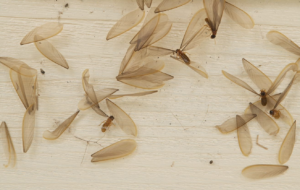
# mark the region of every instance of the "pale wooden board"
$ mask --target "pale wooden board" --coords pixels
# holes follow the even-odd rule
[[[277,156],[280,145],[289,127],[281,124],[281,130],[276,137],[270,137],[254,121],[249,125],[253,141],[252,154],[248,157],[243,156],[239,149],[235,133],[223,135],[214,127],[227,119],[241,113],[250,101],[256,101],[257,97],[227,80],[220,72],[224,70],[242,78],[254,87],[242,67],[241,59],[245,58],[257,66],[273,80],[285,65],[296,61],[298,57],[268,42],[265,35],[271,29],[279,30],[300,45],[300,2],[296,0],[283,1],[279,0],[230,0],[229,2],[243,9],[252,16],[256,24],[252,30],[243,29],[232,21],[225,14],[216,41],[208,40],[191,52],[191,59],[199,62],[209,72],[209,79],[204,79],[185,66],[167,57],[163,58],[167,64],[164,71],[176,77],[168,82],[158,93],[140,98],[122,98],[114,101],[131,116],[138,126],[137,149],[132,155],[124,158],[95,164],[90,162],[90,155],[102,147],[93,144],[89,145],[85,153],[86,143],[75,138],[68,132],[64,133],[59,140],[51,142],[42,138],[43,131],[53,126],[56,121],[62,121],[76,111],[78,102],[84,95],[81,83],[81,74],[84,69],[89,68],[92,82],[97,90],[105,87],[118,88],[124,92],[138,92],[139,90],[116,81],[119,65],[128,47],[128,43],[139,29],[141,24],[125,34],[109,41],[105,40],[107,33],[114,23],[125,14],[137,8],[135,0],[29,0],[25,1],[11,0],[0,0],[0,56],[7,56],[19,59],[37,69],[44,68],[46,75],[39,74],[40,109],[37,113],[35,136],[32,146],[27,154],[22,153],[21,134],[21,125],[25,109],[14,90],[10,81],[8,69],[1,65],[0,84],[0,108],[1,120],[6,121],[11,132],[17,153],[18,162],[16,168],[0,169],[0,181],[1,189],[20,189],[24,190],[43,189],[131,189],[221,189],[225,190],[240,189],[297,189],[300,184],[298,178],[300,171],[298,160],[300,159],[299,142],[297,141],[293,155],[287,164],[291,167],[284,175],[271,179],[259,181],[251,181],[241,176],[241,171],[245,166],[262,163],[277,164]],[[49,40],[66,58],[70,66],[69,70],[60,67],[43,57],[32,44],[19,46],[21,39],[33,28],[50,21],[58,21],[59,11],[64,13],[60,15],[60,22],[64,23],[64,30],[57,36]],[[174,24],[170,33],[156,45],[172,48],[178,48],[189,21],[197,10],[203,8],[202,1],[195,0],[189,4],[166,13]],[[81,113],[72,126],[92,134],[104,119],[89,109]],[[299,80],[283,103],[296,119],[300,117]],[[126,137],[111,137],[100,140],[103,147]],[[255,136],[260,134],[260,143],[269,148],[267,151],[255,145]],[[1,148],[0,161],[3,165],[7,161]],[[284,81],[278,92],[282,90],[288,81]],[[159,1],[154,0],[153,6],[158,5]],[[69,8],[64,8],[65,3],[69,3]],[[209,160],[214,162],[211,166]]]

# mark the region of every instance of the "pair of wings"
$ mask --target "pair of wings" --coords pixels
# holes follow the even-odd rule
[[[249,29],[254,27],[254,22],[252,18],[245,12],[237,7],[229,3],[224,0],[203,0],[203,2],[206,12],[208,20],[208,23],[212,31],[218,31],[218,29],[222,19],[223,14],[224,10],[230,18],[241,26],[245,28]]]
[[[147,56],[147,49],[143,49],[139,51],[134,51],[136,45],[132,44],[129,47],[124,57],[120,66],[119,75],[115,78],[119,81],[129,85],[140,88],[149,89],[159,88],[163,86],[165,81],[169,80],[173,78],[173,76],[167,74],[160,71],[164,68],[164,62],[155,60],[149,56]]]
[[[69,68],[68,64],[63,55],[49,42],[46,39],[50,38],[56,35],[61,32],[63,28],[63,24],[54,22],[50,22],[38,27],[37,27],[28,33],[23,39],[20,44],[23,45],[25,44],[34,43],[36,47],[40,53],[53,62],[67,69]]]
[[[7,57],[1,57],[0,62],[12,69],[10,69],[10,78],[15,90],[24,106],[26,110],[23,119],[22,128],[22,132],[23,152],[27,152],[31,145],[33,138],[34,134],[35,122],[35,112],[38,108],[37,82],[37,71],[29,66],[25,63],[16,59]]]
[[[298,65],[294,63],[292,63],[286,66],[279,74],[273,83],[265,74],[252,64],[248,61],[245,59],[243,59],[243,65],[245,70],[250,78],[256,85],[260,90],[265,90],[267,95],[269,95],[273,93],[281,83],[288,72],[291,71],[297,72],[298,70]],[[257,95],[259,95],[259,93],[254,90],[254,89],[245,82],[238,78],[230,74],[225,71],[222,71],[223,75],[230,80],[240,86]],[[283,100],[283,99],[280,100],[278,104]],[[281,95],[285,97],[285,94]]]
[[[168,34],[173,24],[169,20],[167,14],[155,14],[154,11],[155,8],[151,8],[147,16],[141,29],[134,37],[129,44],[136,44],[135,51],[137,51],[150,45],[158,41]],[[143,19],[145,15],[144,11],[138,9],[131,12],[126,15],[119,20],[110,30],[107,35],[106,39],[108,40],[116,37],[128,31],[140,23]]]

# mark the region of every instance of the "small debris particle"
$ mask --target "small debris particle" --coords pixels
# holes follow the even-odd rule
[[[213,164],[213,160],[209,160],[211,161],[208,163]]]
[[[43,69],[40,69],[40,71],[44,76],[45,72]]]
[[[67,2],[65,5],[65,8],[69,8],[69,4]]]
[[[172,168],[174,165],[174,160],[171,165]]]

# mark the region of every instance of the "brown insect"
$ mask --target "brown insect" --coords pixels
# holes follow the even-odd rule
[[[272,115],[275,119],[277,119],[281,117],[281,113],[279,109],[276,109],[278,105],[282,102],[287,95],[290,90],[297,75],[296,73],[293,78],[287,87],[284,91],[279,97],[276,103],[273,108],[273,110],[272,108],[269,112],[271,116]]]
[[[287,72],[291,70],[297,72],[298,68],[297,64],[293,63],[292,63],[288,65],[282,70],[273,83],[272,82],[269,78],[268,76],[267,76],[255,66],[245,59],[243,59],[243,65],[248,75],[260,90],[259,94],[257,91],[256,91],[245,82],[234,76],[224,71],[222,71],[224,76],[233,82],[240,86],[257,95],[260,96],[261,100],[261,105],[266,106],[268,102],[268,100],[270,96],[276,89],[280,84],[286,75]]]
[[[114,118],[115,117],[112,116],[108,117],[104,124],[102,126],[101,130],[102,132],[106,132],[107,128],[111,126],[112,124],[112,120],[113,122]]]
[[[252,18],[245,12],[237,7],[229,3],[224,0],[203,0],[203,3],[207,14],[207,18],[205,20],[211,29],[212,33],[211,38],[213,39],[216,37],[218,29],[222,19],[223,14],[224,10],[230,18],[237,23],[243,27],[249,29],[254,27],[254,22]]]

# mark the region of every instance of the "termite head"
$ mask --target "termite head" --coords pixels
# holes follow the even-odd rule
[[[114,120],[114,117],[112,116],[108,117],[112,120]]]
[[[269,114],[270,112],[270,115],[274,115],[274,110],[270,110]]]
[[[214,34],[213,34],[211,35],[211,39],[213,39],[217,36]]]
[[[261,94],[260,92],[261,96],[266,96],[266,92],[263,90],[261,90]]]

